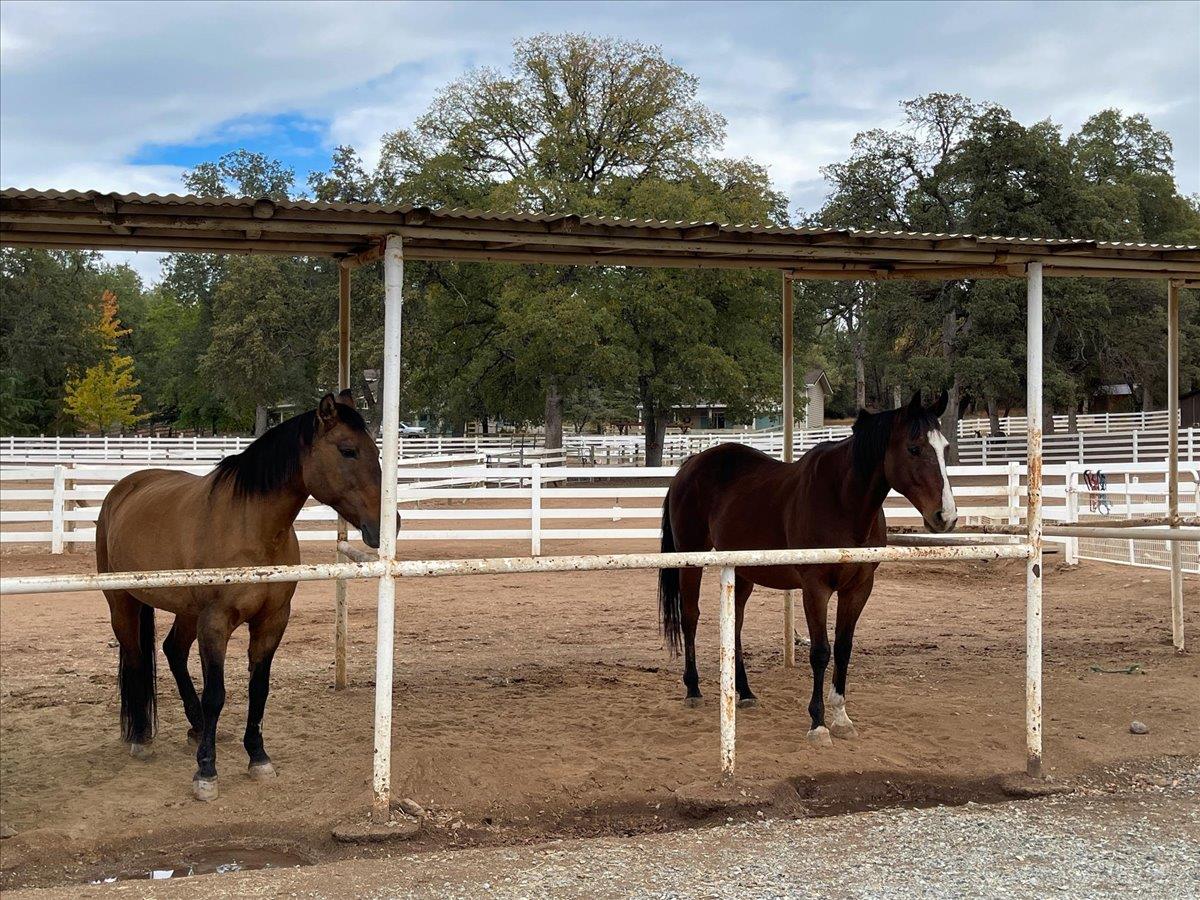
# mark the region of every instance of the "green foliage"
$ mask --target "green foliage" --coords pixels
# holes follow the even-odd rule
[[[933,94],[902,104],[905,119],[900,129],[867,131],[853,139],[849,158],[824,170],[834,188],[825,206],[811,219],[829,225],[933,232],[1195,243],[1200,235],[1198,204],[1179,195],[1174,182],[1170,139],[1143,117],[1105,109],[1067,138],[1048,120],[1024,127],[1006,109],[955,95]],[[820,287],[817,292],[828,327],[823,341],[843,359],[856,353],[871,361],[854,376],[871,403],[890,404],[893,385],[936,389],[946,385],[981,405],[1006,406],[1023,398],[1024,297],[1021,284],[965,281],[946,285],[892,284],[861,295],[852,308],[850,288]],[[1046,285],[1046,392],[1048,408],[1076,408],[1101,385],[1113,382],[1144,386],[1146,398],[1163,398],[1165,352],[1164,286],[1053,278]],[[1185,349],[1185,372],[1195,367],[1194,349]]]
[[[401,414],[430,416],[456,431],[474,418],[539,423],[558,407],[572,428],[647,416],[650,446],[677,404],[723,400],[733,416],[749,416],[778,408],[779,274],[749,270],[713,271],[410,262],[406,267]],[[577,35],[541,35],[517,42],[507,69],[470,71],[445,86],[415,123],[383,136],[380,163],[371,169],[351,146],[336,147],[328,170],[308,175],[307,191],[324,201],[405,203],[691,221],[787,224],[788,204],[754,160],[722,158],[725,119],[700,101],[698,80],[651,45]],[[328,260],[179,253],[167,257],[162,283],[146,291],[131,268],[104,265],[97,254],[0,250],[0,428],[13,433],[51,430],[70,423],[63,401],[70,373],[85,372],[71,390],[96,393],[122,378],[110,355],[136,358],[143,406],[159,422],[199,428],[248,428],[257,407],[306,403],[336,382],[336,267]],[[824,170],[832,189],[826,204],[803,221],[838,226],[1200,244],[1200,198],[1178,195],[1170,139],[1144,116],[1103,109],[1068,136],[1049,120],[1025,125],[1000,106],[936,92],[904,103],[900,127],[867,131],[854,138],[846,158]],[[812,282],[795,286],[797,360],[824,366],[835,387],[828,413],[850,415],[858,404],[889,406],[895,389],[934,391],[948,385],[964,400],[1000,412],[1024,399],[1024,293],[1016,281]],[[1079,406],[1100,384],[1127,383],[1153,405],[1165,399],[1163,285],[1149,282],[1052,280],[1047,282],[1047,396],[1051,407]],[[299,197],[293,169],[262,154],[239,149],[183,174],[189,192],[280,198]],[[381,369],[382,285],[378,263],[353,274],[351,383],[377,424],[379,384],[369,391],[364,371]],[[1183,386],[1200,384],[1200,313],[1192,291],[1183,298]],[[89,309],[108,290],[119,296],[131,333],[101,336]]]
[[[135,412],[142,398],[135,390],[140,383],[133,374],[133,358],[117,352],[118,342],[131,333],[131,329],[123,327],[118,316],[117,296],[112,291],[106,290],[102,293],[96,320],[90,327],[96,336],[104,355],[100,362],[87,368],[83,377],[69,377],[65,385],[63,406],[66,412],[87,429],[104,433],[111,427],[132,425],[147,417]]]

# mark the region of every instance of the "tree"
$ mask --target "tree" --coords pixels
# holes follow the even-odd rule
[[[122,327],[118,315],[117,297],[113,292],[105,290],[102,295],[98,319],[92,327],[106,355],[100,362],[87,368],[82,378],[68,378],[65,387],[64,408],[85,427],[104,433],[111,427],[132,425],[146,417],[135,412],[142,397],[133,391],[139,384],[133,373],[133,358],[117,352],[119,340],[132,332]]]
[[[906,118],[900,129],[868,131],[854,138],[849,159],[825,169],[834,191],[815,219],[829,225],[941,233],[948,232],[1046,237],[1072,236],[1111,240],[1179,240],[1200,232],[1194,205],[1178,195],[1171,172],[1170,139],[1144,119],[1108,110],[1090,118],[1077,134],[1064,139],[1059,128],[1047,120],[1024,126],[998,105],[979,104],[958,95],[932,94],[902,104]],[[929,378],[942,378],[952,392],[942,429],[956,443],[958,415],[970,399],[983,400],[995,424],[999,406],[1021,393],[1017,348],[1024,345],[1019,285],[967,280],[936,285],[915,283],[884,289],[823,288],[827,320],[838,323],[856,359],[858,395],[865,394],[866,372],[860,360],[866,344],[885,358],[899,340],[908,355],[889,361],[894,373],[916,385]],[[1047,323],[1045,336],[1047,428],[1055,407],[1066,408],[1072,418],[1096,386],[1113,377],[1110,362],[1120,355],[1132,369],[1131,356],[1110,350],[1131,345],[1130,334],[1114,329],[1112,298],[1122,292],[1103,282],[1054,278],[1046,286]],[[1163,339],[1157,327],[1133,356]]]
[[[517,42],[509,71],[476,70],[448,85],[413,127],[386,136],[376,180],[381,197],[390,201],[513,209],[534,212],[759,222],[786,222],[786,201],[771,189],[764,170],[750,162],[715,159],[724,137],[724,119],[697,100],[698,80],[665,58],[659,48],[631,42],[574,35],[543,35]],[[749,408],[764,402],[759,359],[769,351],[774,327],[741,327],[707,315],[753,299],[756,315],[767,290],[774,296],[775,278],[638,272],[617,267],[593,270],[478,267],[438,265],[432,275],[416,275],[418,308],[438,327],[414,331],[417,355],[448,375],[433,382],[460,386],[466,393],[452,401],[454,417],[504,409],[511,415],[542,418],[547,424],[547,446],[559,445],[564,406],[585,394],[609,393],[609,386],[633,383],[647,426],[647,460],[657,461],[671,405],[702,390],[692,370],[666,358],[722,360],[707,369],[730,402]],[[650,307],[655,301],[680,316],[674,344],[657,341],[642,327],[657,315]]]

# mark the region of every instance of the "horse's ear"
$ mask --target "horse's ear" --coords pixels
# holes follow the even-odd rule
[[[339,416],[337,412],[334,397],[331,393],[327,393],[322,398],[317,409],[317,417],[323,431],[335,427],[339,420]]]
[[[872,414],[864,408],[860,408],[855,421],[852,427],[852,431],[857,431],[864,427],[871,418]]]
[[[921,391],[917,389],[914,393],[906,409],[906,413],[911,417],[919,417],[922,411],[922,398]]]
[[[354,409],[356,408],[354,397],[352,392],[349,388],[341,390],[337,397],[337,402]]]
[[[948,405],[948,391],[944,389],[939,398],[929,410],[930,413],[939,418],[945,413]]]

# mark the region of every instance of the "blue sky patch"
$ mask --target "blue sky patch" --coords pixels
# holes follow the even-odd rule
[[[295,168],[297,185],[304,185],[308,171],[327,168],[330,160],[330,148],[327,143],[328,121],[295,113],[281,113],[267,116],[244,116],[229,120],[194,141],[171,143],[148,143],[139,147],[127,161],[133,165],[158,165],[175,166],[184,171],[204,162],[216,160],[225,153],[242,148],[262,153]]]

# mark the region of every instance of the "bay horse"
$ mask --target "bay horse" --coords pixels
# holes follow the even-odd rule
[[[819,443],[794,463],[784,463],[742,444],[720,444],[686,460],[672,481],[662,510],[662,552],[722,550],[873,547],[886,545],[885,499],[892,488],[905,495],[921,514],[929,532],[944,533],[956,526],[957,511],[945,464],[946,441],[938,422],[948,403],[945,392],[932,407],[923,407],[919,391],[906,406],[873,414],[861,409],[848,439]],[[808,739],[819,747],[831,745],[831,735],[852,738],[857,733],[845,709],[846,682],[855,625],[872,590],[876,563],[738,567],[735,572],[736,684],[740,707],[757,705],[743,663],[741,633],[746,603],[755,585],[776,589],[801,589],[811,643],[810,658],[813,680]],[[662,630],[673,656],[684,653],[685,706],[702,704],[695,653],[702,568],[660,569],[659,595]],[[838,593],[833,677],[828,700],[832,727],[826,728],[822,687],[831,652],[827,632],[827,605],[834,590]]]
[[[331,507],[362,532],[364,543],[378,548],[381,478],[377,448],[347,391],[338,400],[326,393],[317,408],[283,421],[205,476],[161,469],[142,470],[120,480],[106,496],[96,522],[97,572],[287,565],[301,562],[294,522],[309,496]],[[199,743],[192,793],[205,802],[217,798],[216,725],[225,701],[224,668],[229,635],[244,622],[249,626],[249,702],[244,742],[252,779],[274,778],[275,770],[264,748],[261,728],[269,687],[271,662],[284,633],[296,584],[291,582],[104,591],[118,645],[122,736],[134,758],[148,758],[156,724],[155,608],[174,614],[175,619],[162,647],[176,682],[190,728],[187,737]],[[188,669],[189,649],[198,638],[204,691],[198,696]]]

